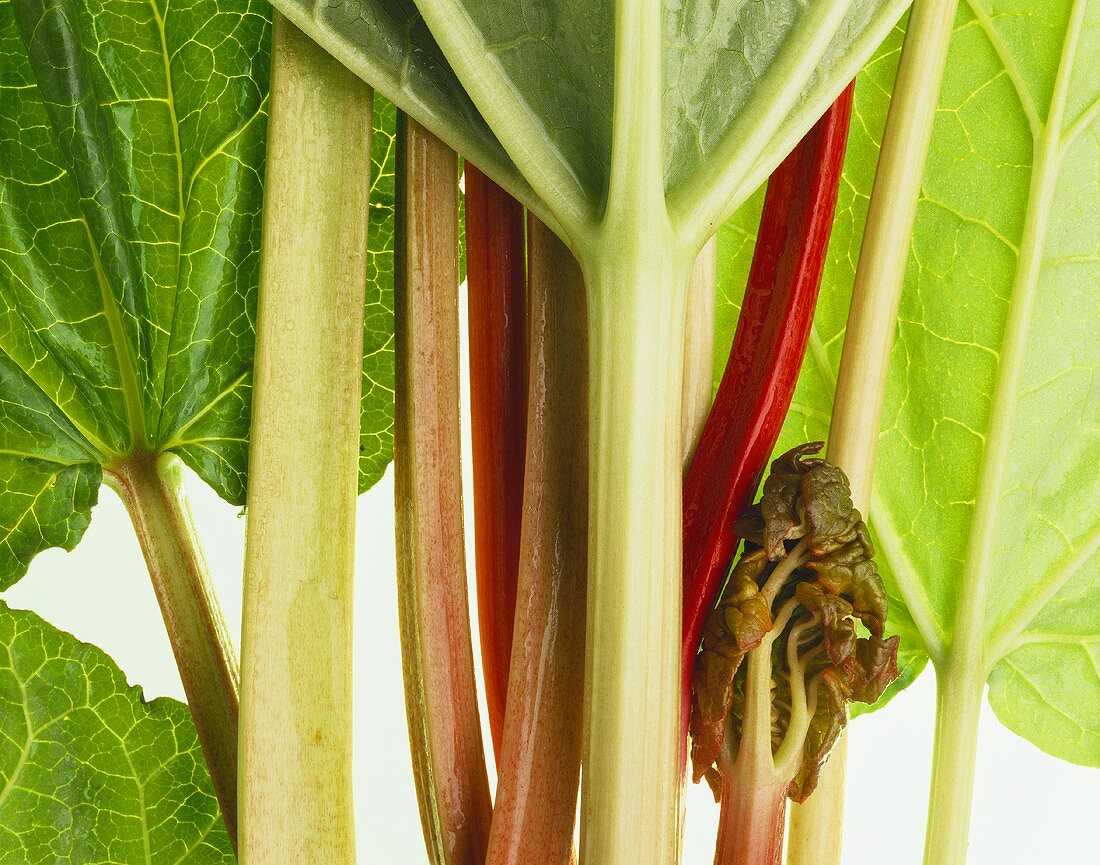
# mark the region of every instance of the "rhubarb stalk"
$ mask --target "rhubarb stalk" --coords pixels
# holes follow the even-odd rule
[[[704,624],[738,543],[732,524],[750,502],[785,420],[808,341],[831,228],[849,126],[852,92],[851,84],[773,174],[768,185],[756,248],[729,360],[684,483],[684,609],[681,671],[683,679],[682,725],[686,729],[692,671]]]
[[[170,640],[188,702],[231,842],[237,844],[237,747],[240,680],[237,661],[196,535],[190,509],[183,492],[182,464],[176,456],[136,452],[104,475],[108,483],[119,493],[129,513],[145,559]]]
[[[531,340],[526,465],[517,614],[499,779],[487,860],[490,865],[565,865],[570,862],[580,766],[582,729],[579,708],[583,693],[587,529],[586,338],[584,323],[584,287],[576,261],[561,241],[533,217],[529,220],[528,245]]]
[[[688,309],[685,341],[689,348],[685,357],[684,378],[682,402],[683,444],[683,469],[686,474],[704,426],[712,400],[713,366],[713,349],[717,293],[716,282],[717,252],[717,238],[713,237],[705,245],[696,259],[688,289]]]
[[[516,603],[523,504],[527,386],[527,342],[524,217],[522,206],[469,162],[465,162],[465,200],[470,373],[471,431],[474,509],[474,532],[479,626],[488,714],[495,753],[500,757]]]
[[[828,458],[850,475],[856,507],[869,512],[872,474],[890,357],[919,195],[958,0],[917,0],[910,15],[883,138],[853,290],[830,427]],[[840,865],[843,812],[844,749],[831,758],[823,782],[829,794],[813,798],[806,806],[792,809],[789,845],[789,865]],[[964,845],[954,827],[948,843]]]
[[[589,375],[589,532],[582,796],[581,861],[587,865],[634,865],[641,862],[679,862],[680,741],[678,656],[681,607],[682,386],[688,279],[700,244],[685,244],[672,223],[666,195],[662,141],[662,9],[659,2],[615,2],[614,129],[607,206],[590,238],[578,233],[573,239],[587,290]]]
[[[371,90],[280,15],[275,19],[247,509],[242,662],[239,849],[242,865],[267,865],[290,861],[300,865],[353,865],[355,858],[352,795],[352,592],[359,455],[360,399],[370,177]]]
[[[465,566],[460,463],[457,225],[457,156],[412,120],[399,114],[397,150],[397,201],[395,251],[396,400],[394,457],[400,625],[407,714],[422,825],[431,865],[482,865],[489,836],[491,806],[476,697]]]

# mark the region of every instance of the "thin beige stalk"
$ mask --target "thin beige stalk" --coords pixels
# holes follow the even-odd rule
[[[457,191],[457,156],[416,123],[401,116],[398,128],[395,272],[396,397],[394,458],[399,609],[407,713],[421,820],[432,865],[481,865],[485,860],[490,826],[491,806],[476,695],[467,595],[460,467]]]
[[[892,346],[920,190],[958,0],[918,0],[912,7],[883,137],[854,286],[830,428],[827,458],[846,472],[851,483],[853,502],[866,515],[869,511],[874,462]],[[842,735],[821,774],[818,788],[803,805],[792,805],[788,838],[788,865],[840,865],[846,735]]]
[[[686,346],[682,403],[682,412],[684,436],[683,447],[683,467],[685,474],[706,420],[713,393],[713,353],[716,295],[717,236],[706,243],[696,259],[688,289],[688,305],[685,342]]]
[[[582,723],[578,708],[583,698],[586,569],[587,561],[587,370],[584,284],[578,266],[565,245],[548,229],[532,217],[528,224],[530,359],[526,465],[517,609],[503,742],[488,857],[488,865],[564,865],[576,859],[572,844],[580,768]]]
[[[110,485],[119,493],[133,522],[159,604],[187,698],[231,842],[237,844],[237,746],[240,679],[237,660],[196,535],[191,512],[182,487],[182,465],[176,456],[138,452],[105,474]]]
[[[353,865],[355,858],[352,792],[352,592],[360,414],[360,389],[370,161],[371,91],[280,15],[275,20],[248,501],[242,653],[240,862],[249,865]]]

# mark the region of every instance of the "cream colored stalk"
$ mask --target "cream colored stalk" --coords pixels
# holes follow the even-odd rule
[[[889,364],[920,189],[958,0],[917,0],[911,11],[886,124],[853,291],[830,428],[827,458],[846,472],[850,481],[853,501],[865,515],[869,510],[874,462]],[[788,838],[788,865],[840,865],[847,732],[842,735],[822,772],[818,788],[803,805],[792,805]]]
[[[352,590],[360,417],[360,391],[370,160],[371,90],[278,14],[275,23],[247,516],[241,702],[240,855],[241,865],[353,865],[355,861],[352,796]]]

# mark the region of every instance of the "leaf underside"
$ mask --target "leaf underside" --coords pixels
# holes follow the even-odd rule
[[[135,449],[175,453],[230,503],[243,504],[245,497],[270,36],[270,9],[261,0],[202,0],[183,6],[138,0],[0,0],[0,268],[0,588],[19,580],[35,553],[53,545],[71,549],[88,525],[104,468],[120,461]],[[380,128],[372,156],[374,188],[364,356],[360,485],[364,490],[381,476],[392,453],[392,107],[380,99],[375,116]]]
[[[49,625],[30,611],[15,610],[0,602],[0,861],[32,865],[66,862],[81,865],[146,862],[150,865],[212,865],[235,862],[187,706],[166,698],[145,702],[139,689],[128,686],[120,670],[104,653]]]
[[[960,6],[922,189],[891,364],[869,520],[891,597],[890,631],[902,634],[904,653],[917,665],[930,654],[939,665],[953,659],[956,623],[978,621],[993,708],[1005,725],[1057,757],[1100,766],[1100,506],[1100,402],[1097,398],[1100,254],[1100,3],[1043,4],[970,0]],[[779,447],[826,436],[850,293],[878,145],[901,41],[898,30],[860,75],[841,197],[811,346]],[[748,205],[720,235],[727,257],[717,358],[729,344],[755,225]],[[978,509],[994,514],[991,554],[983,566],[966,565]],[[994,393],[1012,344],[1023,351],[1020,378]],[[999,439],[1008,443],[1000,481],[982,460]],[[1030,301],[1034,306],[1019,328],[1008,327],[1010,310]],[[976,607],[960,606],[966,582],[981,586]]]
[[[540,156],[576,182],[581,208],[598,214],[605,204],[611,161],[614,42],[613,4],[609,1],[545,0],[534,3],[438,0],[387,2],[383,0],[277,0],[275,6],[361,77],[486,172],[540,216],[557,211],[561,202],[539,200],[526,179],[541,168],[531,160]],[[728,192],[734,198],[745,178],[766,176],[841,90],[905,8],[899,0],[856,0],[831,7],[844,11],[823,36],[813,7],[793,0],[725,3],[716,11],[710,3],[667,3],[664,14],[663,115],[666,188],[673,191],[704,170],[713,172],[729,161],[740,159],[745,165]],[[450,31],[442,22],[453,20],[470,24],[475,35],[459,49],[465,59],[474,58],[489,84],[477,106],[461,82],[424,19]],[[818,57],[811,69],[794,75],[797,97],[791,114],[767,110],[795,58]],[[757,128],[765,130],[764,153],[748,155],[720,145],[747,138]],[[537,139],[537,153],[505,151],[515,128]],[[516,95],[520,107],[510,113],[495,96]]]

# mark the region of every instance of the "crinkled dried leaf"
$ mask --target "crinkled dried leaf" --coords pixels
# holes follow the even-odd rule
[[[859,512],[853,507],[848,479],[840,469],[824,461],[807,461],[809,466],[801,480],[801,508],[806,525],[807,544],[815,557],[826,554],[848,540],[861,519]]]
[[[734,681],[746,653],[759,644],[772,626],[771,611],[765,599],[758,592],[758,581],[769,563],[761,550],[755,550],[742,557],[734,569],[717,606],[708,620],[704,633],[701,650],[696,659],[693,675],[693,702],[689,725],[692,738],[692,759],[696,783],[704,775],[705,771],[717,761],[724,739],[726,719],[734,700]]]
[[[827,592],[844,597],[850,601],[855,612],[874,636],[882,636],[887,613],[887,600],[884,587],[874,562],[868,558],[869,545],[862,542],[867,530],[863,529],[860,536],[822,559],[808,562],[806,566],[816,573],[818,581]]]
[[[763,544],[769,559],[775,561],[786,553],[784,542],[789,539],[802,536],[802,517],[799,507],[802,479],[809,467],[801,458],[820,452],[825,442],[818,441],[797,446],[778,457],[772,462],[769,474],[764,483],[759,508],[764,523]]]
[[[898,677],[897,656],[900,638],[896,635],[886,640],[873,636],[866,639],[860,639],[856,647],[855,665],[850,678],[851,690],[851,700],[867,704],[872,704],[878,701],[888,686]]]
[[[768,650],[772,673],[770,735],[773,751],[778,751],[792,733],[793,700],[805,699],[812,715],[804,741],[796,743],[801,755],[790,795],[800,801],[813,790],[822,763],[846,720],[849,700],[874,702],[897,676],[897,637],[881,640],[886,612],[885,592],[870,557],[874,552],[866,528],[852,502],[845,474],[822,459],[805,457],[821,450],[820,442],[796,447],[775,460],[759,505],[750,508],[736,526],[747,537],[743,552],[708,623],[695,674],[692,725],[695,780],[708,774],[720,756],[728,729],[739,749],[745,719],[743,660],[754,648],[744,636],[759,644],[773,619],[768,599],[787,616],[783,634],[774,634]],[[774,562],[757,541],[769,543],[782,552]],[[804,696],[797,696],[790,682],[796,677],[804,679]],[[858,619],[873,632],[868,638],[858,637]],[[786,581],[765,594],[759,590],[778,579]]]
[[[789,797],[796,802],[803,802],[816,788],[821,768],[847,720],[846,706],[848,697],[848,684],[833,669],[826,669],[817,692],[816,710],[807,732],[802,761],[788,790]]]
[[[796,598],[807,610],[820,616],[824,637],[823,646],[831,664],[835,667],[844,669],[854,662],[857,640],[855,624],[851,617],[853,613],[852,605],[841,597],[823,590],[819,584],[808,582],[800,582],[796,588]]]

